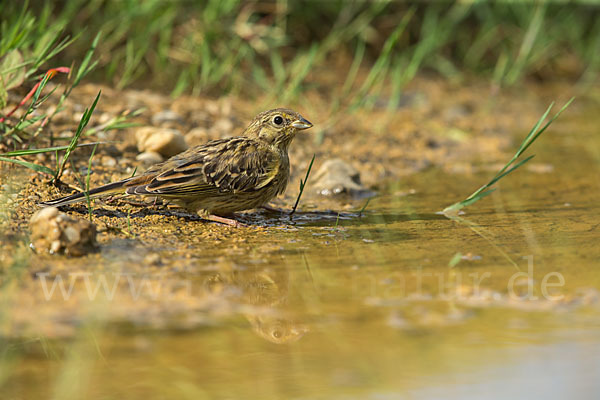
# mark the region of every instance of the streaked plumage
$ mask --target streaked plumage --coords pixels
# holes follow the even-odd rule
[[[191,211],[198,212],[202,217],[237,226],[236,221],[221,217],[235,212],[260,207],[286,190],[290,171],[288,152],[289,145],[298,131],[310,128],[312,124],[297,113],[287,109],[280,108],[258,114],[246,129],[241,136],[214,140],[202,145],[191,148],[161,163],[154,165],[141,175],[106,185],[90,190],[90,197],[94,198],[111,194],[120,193],[130,195],[157,196],[174,202]],[[61,206],[85,200],[84,192],[42,203],[46,206]]]

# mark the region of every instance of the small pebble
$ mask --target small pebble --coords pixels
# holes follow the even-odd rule
[[[207,101],[205,105],[205,108],[208,113],[212,115],[217,115],[219,112],[220,107],[216,101]]]
[[[103,156],[101,160],[102,166],[110,168],[114,167],[117,165],[117,161],[112,157],[108,156]]]
[[[136,160],[140,161],[146,166],[156,164],[163,161],[163,157],[159,154],[155,152],[150,151],[146,151],[146,152],[141,153],[136,156]]]
[[[48,207],[38,211],[30,218],[31,240],[32,247],[39,252],[47,252],[51,254],[63,254],[73,256],[81,256],[93,251],[96,249],[96,226],[87,220],[74,219],[54,207]]]
[[[104,113],[103,113],[99,116],[98,121],[99,124],[105,124],[110,121],[113,117],[110,113],[106,112]]]
[[[180,131],[173,129],[150,127],[142,127],[137,130],[135,135],[136,137],[138,150],[141,152],[154,152],[159,154],[164,157],[170,157],[187,149],[188,147],[183,136]]]

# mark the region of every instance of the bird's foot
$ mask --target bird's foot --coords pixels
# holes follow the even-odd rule
[[[203,219],[223,224],[237,228],[243,227],[247,227],[248,225],[242,223],[234,219],[227,218],[209,214],[210,215],[206,215],[202,216]]]

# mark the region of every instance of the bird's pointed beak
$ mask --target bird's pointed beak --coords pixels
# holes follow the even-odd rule
[[[302,130],[310,128],[314,125],[313,124],[307,120],[302,117],[300,117],[300,118],[292,123],[291,126],[299,130]]]

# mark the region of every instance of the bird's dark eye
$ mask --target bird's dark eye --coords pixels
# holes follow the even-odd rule
[[[283,120],[284,121],[282,117],[278,115],[273,118],[273,122],[275,125],[279,125],[283,124]]]

